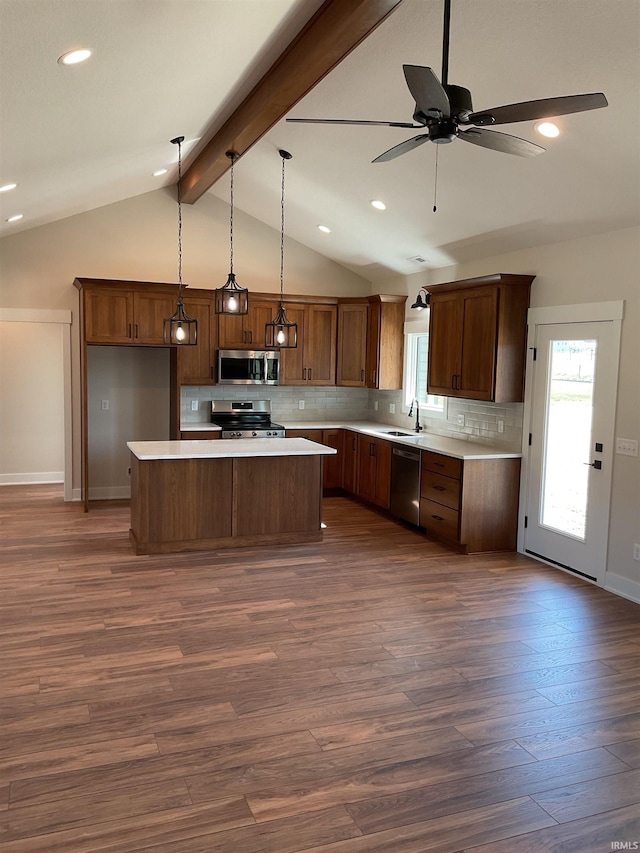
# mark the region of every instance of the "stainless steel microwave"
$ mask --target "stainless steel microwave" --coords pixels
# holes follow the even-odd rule
[[[224,350],[218,350],[218,384],[241,385],[257,384],[262,385],[279,385],[280,367],[280,351],[254,350]]]

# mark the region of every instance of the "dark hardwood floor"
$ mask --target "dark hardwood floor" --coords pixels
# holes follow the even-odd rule
[[[640,842],[640,607],[577,579],[513,553],[466,558],[346,498],[325,499],[325,542],[305,546],[135,557],[128,542],[128,502],[99,503],[86,516],[77,505],[64,504],[57,487],[0,488],[0,849],[5,853],[401,853],[472,851],[476,853],[602,853]]]

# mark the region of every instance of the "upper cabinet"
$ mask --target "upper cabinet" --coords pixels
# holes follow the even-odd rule
[[[335,303],[305,303],[285,302],[286,317],[291,321],[297,323],[297,348],[281,350],[281,385],[336,385],[336,354],[337,308]]]
[[[183,299],[186,314],[197,321],[197,342],[195,346],[188,346],[176,347],[177,353],[177,377],[178,385],[207,385],[216,383],[216,367],[217,329],[216,317],[214,313],[214,296],[213,291],[203,291],[185,292]]]
[[[366,387],[366,361],[368,317],[368,306],[366,301],[342,302],[338,305],[337,375],[336,384],[340,386],[353,387]]]
[[[265,325],[273,320],[278,308],[278,301],[254,296],[250,292],[248,312],[246,315],[218,315],[218,346],[222,349],[265,349]]]
[[[340,300],[338,311],[337,385],[351,387],[365,387],[383,390],[397,390],[402,388],[403,372],[405,296],[377,295],[361,299],[348,299]]]
[[[163,346],[163,327],[164,319],[171,316],[175,310],[177,289],[169,285],[140,285],[121,283],[125,286],[87,285],[82,287],[86,342],[94,344],[118,344],[152,346]]]
[[[531,284],[535,276],[501,274],[425,287],[430,295],[429,343],[427,391],[431,394],[502,403],[523,401],[527,313]]]
[[[377,295],[368,297],[368,320],[366,368],[367,387],[382,390],[397,390],[402,388],[404,348],[404,321],[406,296],[384,295]]]

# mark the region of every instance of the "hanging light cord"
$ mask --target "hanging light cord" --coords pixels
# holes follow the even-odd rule
[[[181,144],[184,140],[184,135],[171,140],[172,144],[177,144],[178,148],[178,176],[177,191],[178,213],[178,278],[179,282],[178,301],[180,304],[182,288],[182,222],[181,199],[182,166],[181,157]]]
[[[233,276],[233,226],[234,204],[234,165],[236,157],[235,152],[229,152],[227,156],[229,156],[231,160],[230,181],[230,272]]]
[[[281,230],[280,253],[280,304],[283,305],[284,250],[285,216],[285,206],[284,202],[285,198],[285,157],[282,157],[282,171],[281,194]]]

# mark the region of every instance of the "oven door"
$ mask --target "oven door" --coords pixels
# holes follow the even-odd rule
[[[279,351],[224,350],[218,350],[218,384],[242,385],[257,384],[279,385]]]

